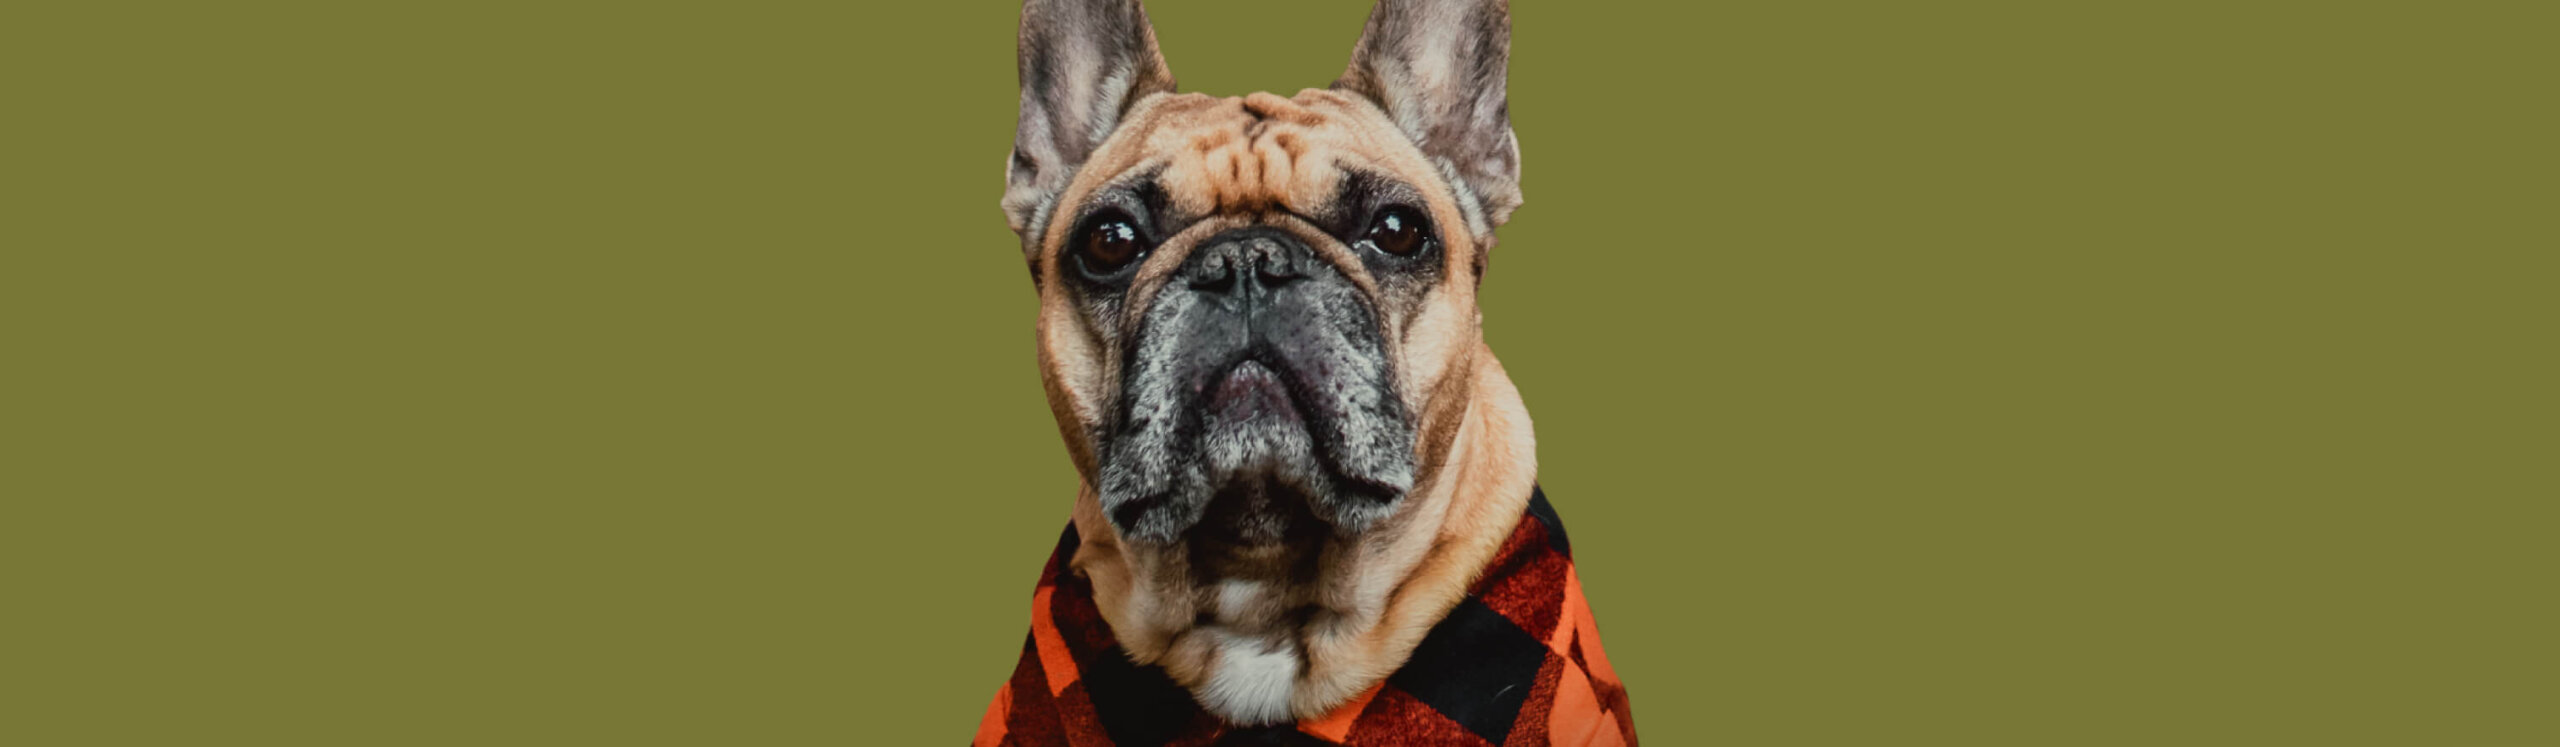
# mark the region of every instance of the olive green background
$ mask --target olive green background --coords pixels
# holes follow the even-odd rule
[[[1014,112],[1012,3],[50,3],[0,9],[0,743],[21,745],[960,744],[1017,656],[1033,578],[1068,510],[1074,481],[1036,381],[1032,288],[996,205]],[[1568,523],[1609,645],[1651,745],[2560,745],[2555,299],[2554,14],[2538,3],[1579,3],[1519,2],[1511,87],[1527,194],[1483,285],[1487,331],[1537,418],[1543,479]],[[1224,94],[1324,85],[1344,62],[1366,4],[1158,1],[1164,49],[1186,88]]]

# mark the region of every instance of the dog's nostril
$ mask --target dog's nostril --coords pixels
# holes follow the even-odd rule
[[[1187,286],[1202,293],[1223,296],[1249,295],[1256,290],[1271,290],[1296,281],[1316,277],[1321,267],[1301,243],[1267,228],[1255,227],[1235,231],[1210,238],[1196,252],[1184,274]]]
[[[1300,267],[1293,257],[1275,247],[1270,247],[1268,251],[1258,253],[1256,268],[1257,278],[1267,285],[1275,286],[1287,282],[1304,278],[1306,274],[1304,268]]]
[[[1190,286],[1197,290],[1223,294],[1232,289],[1237,275],[1232,265],[1222,258],[1212,257],[1191,277]]]
[[[1275,262],[1266,264],[1256,269],[1258,278],[1265,286],[1275,286],[1305,278],[1304,274],[1298,271],[1288,263],[1282,262]]]

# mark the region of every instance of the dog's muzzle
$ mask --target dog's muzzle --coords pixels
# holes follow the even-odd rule
[[[1350,279],[1297,238],[1276,228],[1248,226],[1205,239],[1167,279],[1141,317],[1134,343],[1127,348],[1116,422],[1103,429],[1100,498],[1109,521],[1133,542],[1169,543],[1197,530],[1240,545],[1274,543],[1321,523],[1336,533],[1358,533],[1393,512],[1413,483],[1414,427],[1395,391],[1378,312]]]

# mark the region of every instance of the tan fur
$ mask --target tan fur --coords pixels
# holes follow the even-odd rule
[[[1398,364],[1402,403],[1419,418],[1417,482],[1398,513],[1358,539],[1332,541],[1318,556],[1316,582],[1283,598],[1318,610],[1293,636],[1304,662],[1288,706],[1300,718],[1314,718],[1366,690],[1400,667],[1427,630],[1447,613],[1522,515],[1535,475],[1534,436],[1517,392],[1481,337],[1475,299],[1477,260],[1491,239],[1487,221],[1470,219],[1438,170],[1374,104],[1342,92],[1310,89],[1290,98],[1264,93],[1238,98],[1156,93],[1137,102],[1059,198],[1059,206],[1076,206],[1113,179],[1141,168],[1162,168],[1158,180],[1181,212],[1213,215],[1163,241],[1139,269],[1124,309],[1128,329],[1196,243],[1221,231],[1254,222],[1292,232],[1374,298],[1378,284],[1347,246],[1301,219],[1334,198],[1344,165],[1391,173],[1422,189],[1434,223],[1445,228],[1444,279],[1412,308],[1386,309],[1387,353]],[[1212,579],[1194,579],[1178,552],[1131,547],[1101,513],[1093,437],[1120,376],[1109,342],[1087,323],[1060,283],[1045,283],[1037,332],[1044,383],[1076,466],[1084,478],[1072,519],[1085,540],[1071,565],[1093,582],[1097,604],[1123,646],[1140,662],[1160,665],[1177,681],[1199,691],[1218,669],[1222,629],[1194,627],[1202,612],[1224,604]],[[1035,259],[1044,277],[1054,277],[1071,221],[1053,221]]]

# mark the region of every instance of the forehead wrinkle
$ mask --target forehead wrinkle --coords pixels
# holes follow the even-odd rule
[[[1329,116],[1269,93],[1257,93],[1246,97],[1216,100],[1198,116],[1188,118],[1167,149],[1172,155],[1168,179],[1182,206],[1202,214],[1257,214],[1276,207],[1304,212],[1316,207],[1308,203],[1308,182],[1325,180],[1323,137],[1317,129],[1329,124]]]

